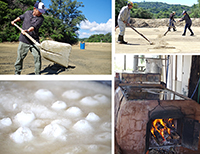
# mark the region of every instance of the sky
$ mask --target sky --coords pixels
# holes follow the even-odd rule
[[[112,9],[112,0],[76,0],[79,2],[83,2],[84,7],[78,9],[84,14],[87,19],[85,22],[81,22],[79,26],[79,28],[80,28],[78,32],[79,34],[79,38],[87,38],[92,35],[95,34],[105,34],[112,31],[112,13],[111,15]],[[198,4],[197,3],[198,0],[131,0],[129,1],[138,2],[144,2],[142,1],[151,2],[164,2],[170,4],[179,4],[191,6],[194,4]],[[42,1],[45,5],[45,7],[49,8],[49,4],[51,4],[51,0],[42,0]]]
[[[143,1],[148,2],[164,2],[170,4],[178,4],[192,6],[193,4],[197,4],[197,1],[199,0],[132,0],[130,1],[137,2],[145,2]]]
[[[85,22],[81,22],[79,28],[80,28],[78,32],[79,34],[79,38],[87,38],[92,35],[95,34],[106,34],[112,31],[112,13],[111,15],[112,10],[111,6],[112,4],[112,0],[76,0],[79,2],[83,2],[84,7],[81,7],[77,9],[83,12],[82,13],[86,18],[87,19]],[[42,0],[42,1],[45,5],[45,7],[49,8],[49,4],[51,4],[51,1],[49,0]]]

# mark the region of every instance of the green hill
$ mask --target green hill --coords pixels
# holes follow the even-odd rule
[[[177,12],[176,13],[176,17],[181,17],[182,15],[183,10],[185,10],[189,12],[193,11],[192,10],[192,7],[184,5],[176,4],[169,4],[161,2],[135,2],[138,6],[139,7],[146,9],[150,12],[152,13],[154,18],[166,18],[164,17],[168,18],[170,13],[173,11]]]

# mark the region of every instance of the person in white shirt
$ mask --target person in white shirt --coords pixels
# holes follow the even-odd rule
[[[124,36],[126,25],[129,26],[130,26],[130,10],[131,10],[133,6],[133,2],[129,2],[128,1],[127,6],[125,6],[121,9],[119,14],[118,17],[118,25],[120,30],[119,32],[118,39],[118,43],[121,44],[126,44],[128,43],[124,41]]]

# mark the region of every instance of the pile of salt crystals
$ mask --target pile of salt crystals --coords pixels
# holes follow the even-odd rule
[[[0,109],[0,128],[1,132],[0,134],[1,146],[0,153],[4,152],[5,153],[48,153],[48,151],[53,151],[53,153],[94,153],[98,154],[103,153],[107,154],[111,152],[111,87],[95,82],[43,82],[38,81],[36,82],[0,82],[0,105],[2,106]],[[15,149],[9,148],[11,147],[15,147]]]

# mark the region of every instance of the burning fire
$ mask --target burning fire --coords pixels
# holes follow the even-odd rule
[[[167,119],[155,119],[152,124],[151,132],[154,137],[156,138],[155,131],[157,131],[162,137],[165,142],[165,138],[164,136],[165,130],[169,135],[171,134],[171,130],[169,126],[167,125],[169,125],[174,128],[175,128],[175,125],[173,123],[173,119],[171,118]]]

